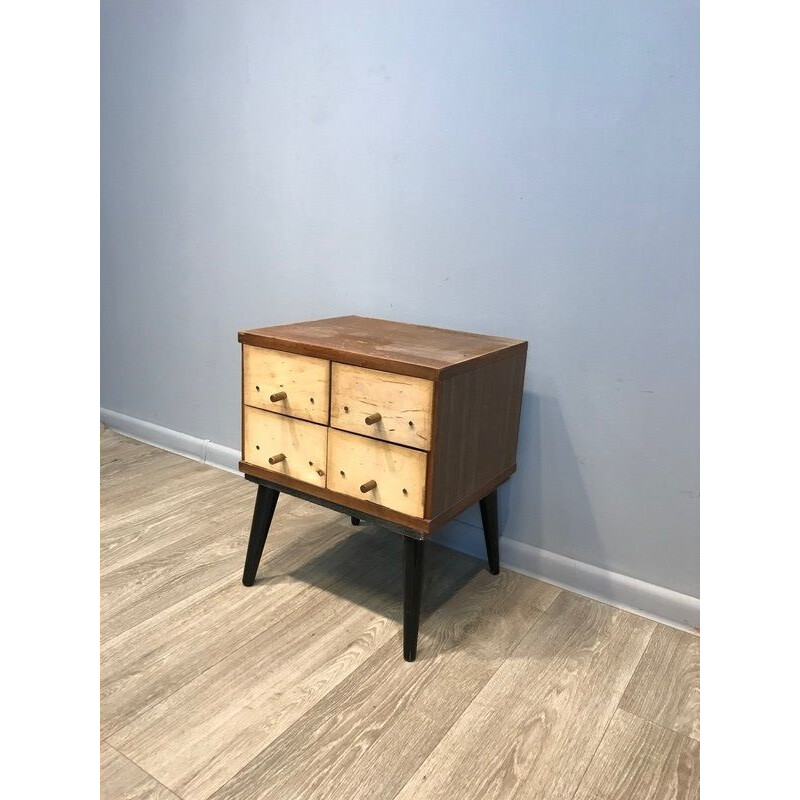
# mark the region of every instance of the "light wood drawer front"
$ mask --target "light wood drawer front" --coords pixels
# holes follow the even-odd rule
[[[328,424],[330,362],[311,357],[247,345],[243,345],[243,396],[244,404],[324,424]],[[285,392],[285,397],[270,398]]]
[[[327,487],[342,494],[373,502],[388,508],[420,518],[424,516],[427,453],[367,438],[330,428],[328,438]],[[375,486],[362,493],[361,487],[373,481]]]
[[[432,422],[433,382],[424,379],[347,365],[333,362],[331,372],[331,425],[352,432],[425,450],[430,450]],[[366,421],[370,416],[381,415],[378,421]]]
[[[325,476],[328,428],[315,424],[249,407],[244,407],[244,438],[243,461],[321,487],[327,485]],[[276,459],[275,463],[270,464],[270,458]]]

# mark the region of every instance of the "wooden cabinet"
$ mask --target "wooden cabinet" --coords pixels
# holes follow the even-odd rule
[[[240,331],[242,354],[242,459],[240,469],[263,490],[289,492],[349,513],[355,520],[368,517],[419,542],[473,503],[480,502],[492,572],[498,569],[495,489],[514,472],[527,347],[525,341],[361,317],[351,316]],[[254,580],[260,554],[257,528],[268,527],[277,494],[256,507],[244,583]],[[421,568],[421,554],[408,550],[406,562]],[[411,595],[418,591],[412,579]]]
[[[321,497],[428,535],[485,495],[514,472],[527,342],[359,317],[344,317],[240,332],[243,357],[243,454],[240,470]],[[274,442],[290,441],[284,462],[270,466],[251,443],[255,425],[262,431],[265,423],[250,408],[293,417],[358,437],[328,436],[322,476],[317,473],[319,454],[306,459],[308,434],[302,438],[300,427]],[[340,469],[332,470],[337,458],[347,458],[354,471],[344,480]],[[408,472],[413,462],[414,484],[399,486],[408,494],[393,498],[394,484],[410,484]],[[359,487],[376,480],[375,490],[352,492],[353,480]],[[410,450],[372,447],[373,439]],[[309,472],[307,461],[314,460],[315,468]],[[335,441],[340,453],[329,452]]]

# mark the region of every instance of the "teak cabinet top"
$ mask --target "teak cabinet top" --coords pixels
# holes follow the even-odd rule
[[[526,341],[358,316],[345,316],[312,321],[244,330],[239,332],[238,339],[240,343],[303,354],[375,369],[434,380],[452,376],[527,348]]]

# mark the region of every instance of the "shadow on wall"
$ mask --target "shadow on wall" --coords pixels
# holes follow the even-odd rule
[[[605,555],[578,457],[574,450],[558,399],[525,391],[523,395],[519,437],[517,470],[498,492],[501,561],[528,572],[552,576],[552,567],[544,562],[544,556],[555,553],[560,560],[572,561],[568,553],[581,552],[586,564],[600,565],[605,563]],[[486,558],[479,510],[476,504],[434,535],[433,539],[481,558]],[[612,588],[601,569],[592,582],[593,591],[599,595],[612,597]]]
[[[534,396],[536,400],[536,416],[538,423],[533,433],[533,463],[523,465],[521,484],[527,484],[529,467],[533,470],[536,489],[537,525],[531,537],[513,527],[506,532],[509,537],[558,553],[580,552],[594,564],[603,564],[606,556],[600,544],[597,525],[586,488],[579,458],[574,449],[559,402],[554,397]]]

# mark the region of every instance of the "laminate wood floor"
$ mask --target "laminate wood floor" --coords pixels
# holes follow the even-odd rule
[[[107,800],[151,798],[170,800],[254,800],[484,798],[562,800],[681,800],[699,797],[699,639],[691,635],[509,571],[491,577],[483,561],[428,543],[418,661],[410,665],[402,660],[402,542],[400,536],[371,525],[352,527],[347,517],[283,494],[279,500],[255,587],[245,588],[240,579],[256,487],[240,478],[103,430],[101,434],[101,796]]]

